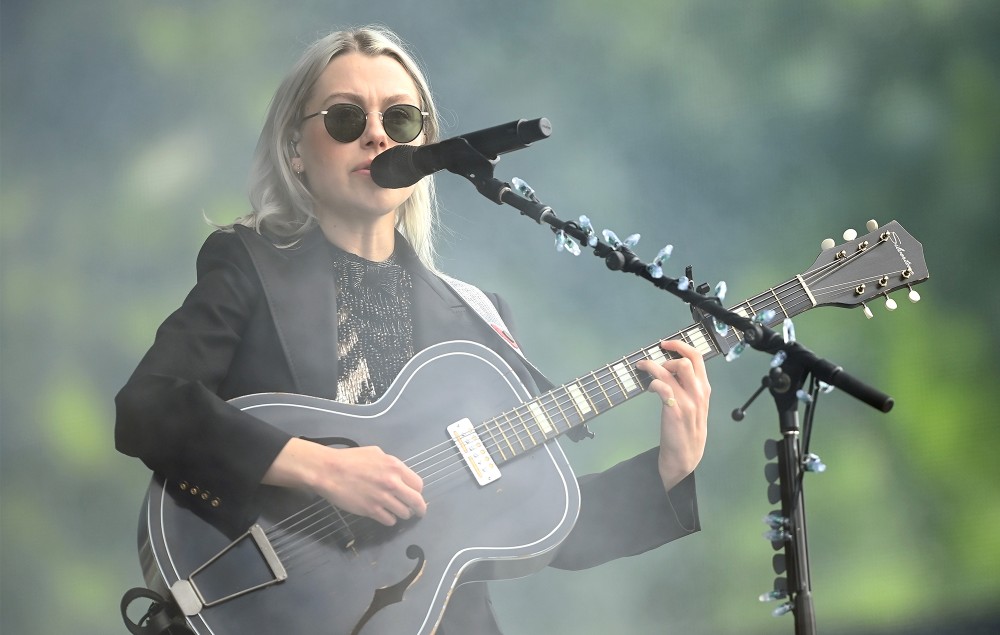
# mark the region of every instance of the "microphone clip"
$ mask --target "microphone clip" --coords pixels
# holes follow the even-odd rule
[[[439,143],[448,151],[441,153],[449,158],[441,167],[470,181],[483,196],[500,206],[503,202],[501,198],[505,190],[510,192],[510,186],[494,178],[494,172],[495,166],[499,159],[490,159],[478,151],[464,137],[456,137]]]

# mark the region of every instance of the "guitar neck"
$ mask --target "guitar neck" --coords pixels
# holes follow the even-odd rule
[[[534,399],[485,422],[480,430],[480,435],[493,449],[493,459],[499,465],[553,438],[560,436],[644,392],[650,380],[649,376],[636,368],[637,362],[648,359],[660,364],[669,357],[658,341],[541,395]],[[729,309],[750,319],[768,310],[774,310],[774,317],[763,324],[771,326],[814,307],[816,303],[800,275]],[[721,353],[715,339],[703,324],[695,323],[666,339],[683,341],[693,346],[707,361]],[[726,334],[714,333],[731,348],[741,341],[740,333],[730,328]]]

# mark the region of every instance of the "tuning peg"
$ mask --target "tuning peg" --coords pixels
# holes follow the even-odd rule
[[[783,516],[780,511],[772,511],[763,518],[763,522],[769,527],[773,529],[786,528],[789,526],[788,518]]]
[[[775,579],[772,591],[761,594],[758,598],[760,602],[768,602],[788,598],[787,578],[780,577]]]
[[[919,302],[921,298],[920,294],[918,292],[908,285],[909,290],[908,299],[913,303]]]
[[[787,598],[787,593],[782,590],[775,590],[759,595],[757,599],[761,602],[769,602]]]
[[[765,480],[770,484],[777,483],[780,479],[780,470],[779,465],[775,462],[769,462],[764,464],[764,470]]]
[[[826,464],[822,462],[821,458],[817,454],[810,453],[805,456],[803,460],[803,467],[807,472],[821,473],[827,470]]]
[[[831,238],[825,238],[821,243],[821,250],[825,251],[831,249],[836,245],[835,241]]]
[[[607,229],[603,229],[602,233],[604,240],[614,248],[617,249],[625,245],[617,236],[614,231]]]
[[[783,529],[772,529],[763,533],[763,537],[770,542],[777,543],[787,542],[791,540],[792,534]]]
[[[772,557],[772,567],[775,573],[779,575],[786,572],[787,568],[787,563],[784,554],[774,554]]]
[[[565,231],[559,230],[555,236],[555,247],[557,251],[567,251],[575,256],[579,256],[581,252],[580,246],[577,242],[567,235]]]
[[[512,177],[511,184],[520,195],[536,203],[540,203],[540,201],[532,187],[526,182],[518,177]]]
[[[587,235],[587,242],[589,247],[595,247],[598,241],[592,224],[588,216],[582,214],[579,218],[580,226]]]
[[[767,439],[764,444],[764,454],[765,458],[770,459],[774,459],[777,457],[778,451],[777,441],[773,439]]]
[[[793,611],[794,609],[794,604],[791,602],[785,602],[774,609],[770,614],[774,617],[780,617]]]
[[[785,343],[792,343],[796,341],[796,336],[794,324],[790,318],[786,318],[783,322],[782,327],[783,339]]]
[[[879,223],[874,219],[872,219],[867,221],[866,226],[867,230],[870,231],[874,231],[879,228]]]
[[[874,318],[873,313],[869,307],[863,302],[861,303],[862,305],[864,314],[867,319],[871,319]]]
[[[673,250],[673,245],[668,244],[659,251],[651,263],[647,265],[647,270],[652,278],[662,278],[663,274],[662,267],[663,263],[670,258]]]
[[[766,325],[777,315],[776,311],[772,309],[767,309],[755,315],[752,321],[757,324],[762,324]]]
[[[787,357],[787,353],[783,350],[779,350],[772,358],[770,362],[770,368],[775,368],[779,367],[786,361]]]
[[[854,240],[857,236],[857,231],[849,227],[843,234],[843,239],[849,241]]]
[[[767,498],[769,503],[773,504],[777,504],[781,502],[781,490],[780,485],[776,483],[773,483],[768,486],[767,491]]]
[[[895,300],[886,295],[886,301],[885,305],[887,310],[892,311],[896,310],[897,304]]]
[[[737,359],[744,351],[746,347],[745,343],[742,341],[740,341],[732,348],[726,353],[725,358],[726,362],[731,362]]]

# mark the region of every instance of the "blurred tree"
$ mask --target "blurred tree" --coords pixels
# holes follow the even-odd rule
[[[996,378],[1000,301],[983,272],[995,270],[1000,152],[1000,5],[990,0],[853,0],[837,2],[678,0],[506,2],[503,7],[446,1],[306,2],[294,7],[269,0],[5,2],[0,7],[0,405],[0,499],[0,631],[7,633],[123,633],[116,611],[121,592],[140,582],[131,536],[148,472],[112,450],[113,395],[193,280],[193,257],[212,220],[226,222],[246,209],[243,180],[270,93],[303,44],[334,26],[380,21],[400,30],[426,62],[451,134],[522,116],[550,116],[557,134],[531,152],[504,157],[497,176],[529,173],[532,184],[566,219],[582,212],[619,231],[641,231],[648,251],[675,241],[678,267],[691,261],[700,279],[727,278],[734,300],[786,279],[812,261],[820,238],[868,220],[896,218],[924,244],[932,276],[921,303],[863,325],[860,316],[826,309],[802,317],[799,332],[805,343],[897,395],[897,409],[884,419],[837,395],[824,402],[814,442],[832,471],[808,484],[819,619],[824,631],[843,633],[909,632],[921,624],[949,624],[959,612],[996,625],[1000,544],[993,529],[1000,513],[999,469],[989,454],[1000,442],[987,399]],[[765,512],[758,447],[772,432],[766,403],[741,427],[725,424],[725,413],[753,389],[761,360],[749,356],[732,365],[715,362],[715,432],[701,475],[703,535],[640,558],[573,575],[546,571],[529,580],[497,585],[498,605],[510,631],[772,633],[792,625],[773,621],[752,598],[772,584],[758,518]],[[442,250],[445,267],[504,294],[520,309],[522,341],[554,378],[564,380],[687,324],[684,308],[651,299],[647,289],[605,276],[600,263],[553,254],[550,241],[513,216],[497,216],[463,184],[440,178],[452,231]],[[600,438],[568,449],[581,469],[595,469],[656,441],[641,403],[594,425]]]

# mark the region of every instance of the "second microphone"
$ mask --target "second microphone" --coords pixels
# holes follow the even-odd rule
[[[374,158],[371,165],[371,178],[380,187],[392,189],[409,187],[424,177],[444,169],[459,168],[454,163],[456,154],[454,140],[463,139],[487,159],[494,160],[501,154],[525,148],[533,142],[547,138],[551,133],[551,124],[545,117],[531,120],[518,120],[422,146],[402,145],[391,148]]]

